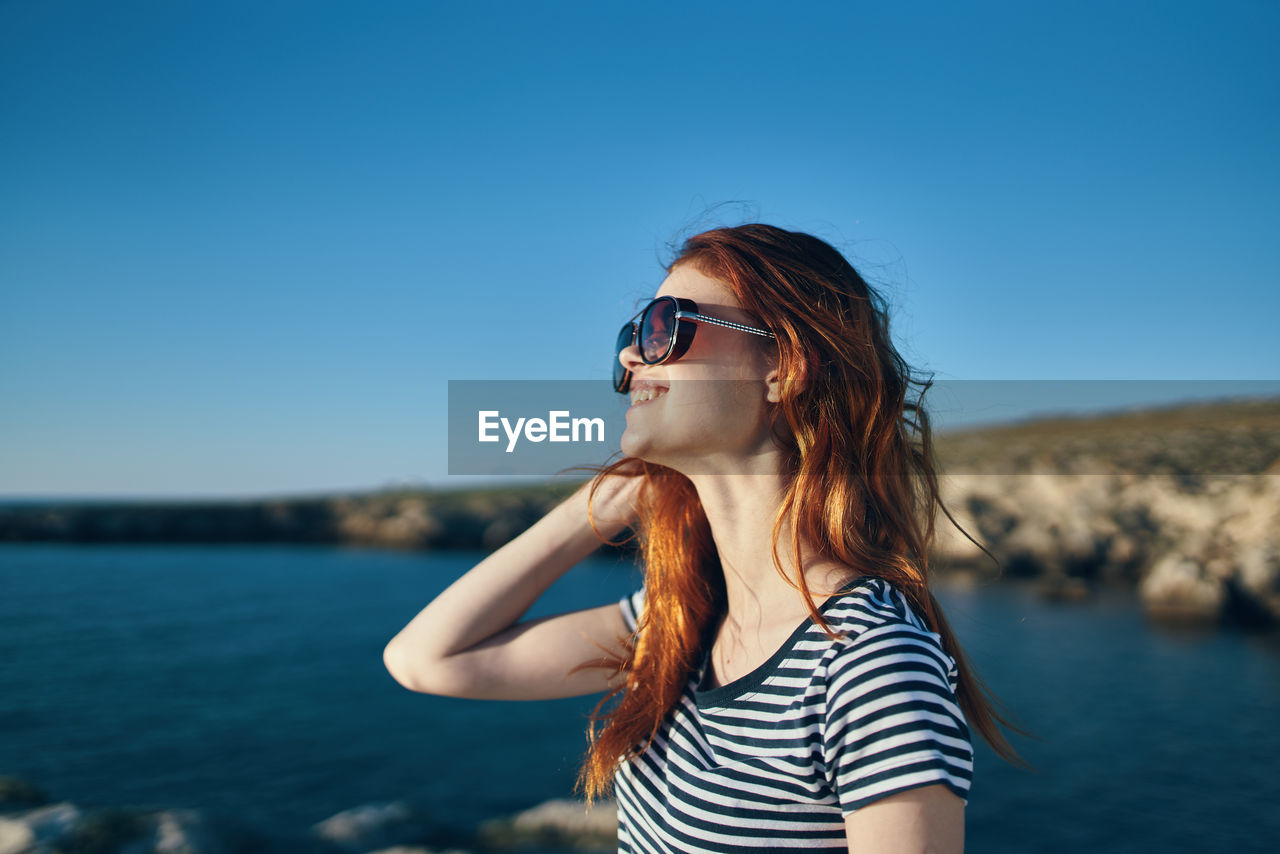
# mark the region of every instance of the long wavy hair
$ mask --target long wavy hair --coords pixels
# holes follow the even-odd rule
[[[1030,768],[1003,737],[995,722],[1028,735],[995,709],[1002,706],[968,662],[929,586],[929,554],[938,510],[990,556],[950,515],[939,496],[930,423],[921,398],[932,382],[919,382],[891,343],[888,313],[883,299],[835,248],[815,236],[761,224],[707,230],[686,240],[666,270],[687,264],[728,286],[742,308],[775,333],[782,394],[771,415],[771,429],[782,451],[785,488],[772,530],[772,555],[776,568],[801,595],[814,622],[835,637],[819,611],[803,573],[786,574],[777,555],[785,519],[798,567],[802,540],[858,573],[883,578],[902,591],[957,664],[957,699],[968,721],[1007,762]],[[638,538],[647,591],[638,631],[625,641],[626,656],[582,665],[612,668],[626,678],[597,705],[588,730],[589,746],[577,784],[589,802],[609,792],[616,767],[646,750],[682,694],[715,620],[726,606],[724,578],[706,515],[690,479],[670,468],[626,456],[596,471],[590,495],[608,475],[642,477],[634,535]],[[907,393],[912,385],[921,386],[913,401]]]

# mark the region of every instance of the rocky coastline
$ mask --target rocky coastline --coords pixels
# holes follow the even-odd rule
[[[955,520],[999,560],[999,566],[940,515],[934,557],[940,570],[972,573],[984,577],[1031,577],[1047,598],[1086,599],[1102,584],[1136,587],[1149,619],[1271,628],[1280,627],[1280,400],[1253,400],[1141,411],[1103,417],[1049,419],[951,436],[938,444],[944,470],[939,489]]]
[[[616,805],[604,801],[588,809],[583,802],[569,799],[552,800],[513,815],[491,819],[473,828],[454,828],[433,815],[429,805],[401,801],[359,805],[304,828],[263,828],[250,826],[232,817],[212,815],[199,810],[156,807],[87,807],[53,799],[37,786],[15,777],[0,777],[0,854],[474,854],[509,851],[539,854],[616,850]]]
[[[940,514],[933,565],[937,573],[967,573],[983,578],[1037,577],[1046,596],[1078,600],[1103,583],[1135,586],[1153,619],[1280,626],[1280,399],[1244,399],[1086,417],[1042,419],[938,436],[936,446],[942,497],[953,517],[996,558],[989,557]],[[210,502],[109,502],[0,506],[0,543],[43,541],[86,543],[164,542],[173,543],[278,542],[363,545],[421,550],[494,549],[518,535],[577,487],[576,482],[483,490],[405,490],[308,498]]]

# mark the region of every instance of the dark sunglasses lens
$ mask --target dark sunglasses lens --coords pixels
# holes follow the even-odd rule
[[[629,373],[618,358],[623,351],[633,343],[635,326],[629,323],[622,327],[618,335],[616,343],[615,356],[613,363],[613,381],[616,391],[621,389],[628,373]]]
[[[675,313],[675,302],[669,299],[660,299],[651,305],[642,319],[640,330],[640,347],[644,360],[648,363],[656,363],[667,353],[671,346],[674,335]]]

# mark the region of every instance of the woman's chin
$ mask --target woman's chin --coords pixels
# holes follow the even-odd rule
[[[689,459],[687,455],[673,453],[671,449],[658,447],[646,437],[624,433],[620,445],[621,450],[625,456],[640,459],[648,463],[665,467],[685,474],[689,468]]]
[[[647,435],[646,431],[636,430],[629,427],[621,434],[620,447],[625,456],[641,459],[648,462],[660,465],[669,465],[668,454],[664,454],[654,441],[652,435]]]
[[[623,433],[620,440],[620,448],[625,456],[651,461],[649,455],[651,451],[651,443],[648,439],[629,427]]]

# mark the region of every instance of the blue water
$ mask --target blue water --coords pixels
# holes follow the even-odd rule
[[[531,703],[476,702],[415,695],[396,684],[382,667],[382,648],[437,592],[483,557],[480,553],[421,554],[367,549],[288,546],[84,546],[0,545],[0,774],[15,774],[81,806],[184,806],[232,815],[265,827],[298,829],[360,804],[407,798],[433,806],[444,823],[463,826],[570,794],[593,698]],[[936,592],[978,672],[1041,742],[1013,736],[1015,747],[1040,770],[1025,772],[1001,761],[974,732],[977,756],[965,827],[968,849],[977,852],[1270,851],[1279,835],[1280,641],[1276,634],[1174,631],[1147,624],[1131,592],[1114,590],[1084,604],[1046,604],[1023,582],[975,588],[940,584]],[[630,564],[603,557],[584,562],[549,590],[532,614],[586,607],[617,599],[638,583]]]

